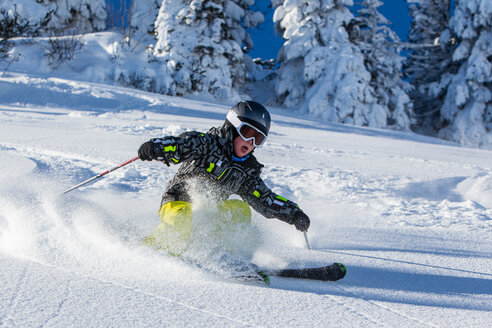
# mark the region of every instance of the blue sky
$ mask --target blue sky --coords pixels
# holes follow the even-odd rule
[[[275,35],[273,28],[273,10],[266,8],[271,1],[265,0],[261,1],[257,1],[259,10],[263,12],[265,16],[265,21],[259,28],[259,30],[249,31],[254,43],[254,49],[248,54],[254,58],[259,57],[265,59],[275,58],[284,41],[280,36]],[[410,18],[408,12],[408,6],[406,0],[380,0],[384,3],[379,9],[380,13],[393,23],[392,27],[401,39],[406,41],[408,32],[410,28]]]
[[[254,43],[254,49],[248,54],[254,58],[259,57],[265,59],[275,58],[284,41],[280,36],[275,35],[273,28],[273,10],[268,7],[270,0],[256,0],[258,9],[264,13],[265,17],[265,21],[256,31],[249,31]],[[410,18],[408,14],[408,6],[405,0],[380,0],[384,3],[379,9],[380,13],[384,15],[387,19],[393,23],[393,28],[402,40],[407,40],[407,36],[410,26]],[[120,0],[106,0],[106,3],[111,4],[115,7],[119,7],[122,1]],[[128,2],[131,0],[122,0]]]

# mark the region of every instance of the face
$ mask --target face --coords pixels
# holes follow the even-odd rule
[[[235,155],[238,157],[243,157],[249,154],[254,149],[253,142],[252,140],[246,141],[239,136],[237,136],[233,141]]]

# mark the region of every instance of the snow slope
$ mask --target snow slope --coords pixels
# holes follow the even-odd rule
[[[269,287],[231,281],[140,245],[140,241],[159,223],[157,213],[162,189],[178,168],[138,161],[112,173],[92,184],[62,196],[62,191],[133,157],[141,143],[153,137],[195,130],[204,131],[223,122],[227,108],[210,102],[168,97],[102,84],[20,73],[5,73],[0,79],[0,327],[93,327],[225,327],[254,326],[277,327],[428,327],[489,327],[492,317],[492,151],[466,148],[414,134],[320,123],[272,108],[272,133],[266,145],[254,153],[265,166],[264,180],[275,191],[299,204],[313,221],[308,234],[313,251],[305,249],[303,236],[292,227],[277,220],[267,220],[255,213],[252,226],[260,232],[258,244],[251,249],[253,262],[263,267],[278,268],[327,264],[337,261],[347,265],[348,275],[339,282],[321,282],[274,278]]]

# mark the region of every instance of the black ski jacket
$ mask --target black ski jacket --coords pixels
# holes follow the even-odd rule
[[[236,135],[234,128],[227,121],[222,127],[210,129],[207,133],[194,132],[187,132],[177,137],[169,136],[150,140],[160,147],[163,155],[163,160],[170,163],[178,164],[182,163],[177,173],[169,183],[163,195],[162,204],[175,200],[192,202],[193,195],[205,195],[219,202],[227,200],[231,194],[237,194],[255,210],[267,218],[276,218],[293,225],[296,213],[301,211],[297,204],[278,195],[265,185],[260,176],[263,165],[259,163],[251,152],[245,161],[233,161],[233,139]]]

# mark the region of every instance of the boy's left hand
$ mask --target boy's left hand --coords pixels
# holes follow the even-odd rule
[[[296,229],[300,231],[305,232],[307,231],[310,225],[310,220],[308,216],[303,212],[297,212],[294,216],[293,224],[295,225]]]

